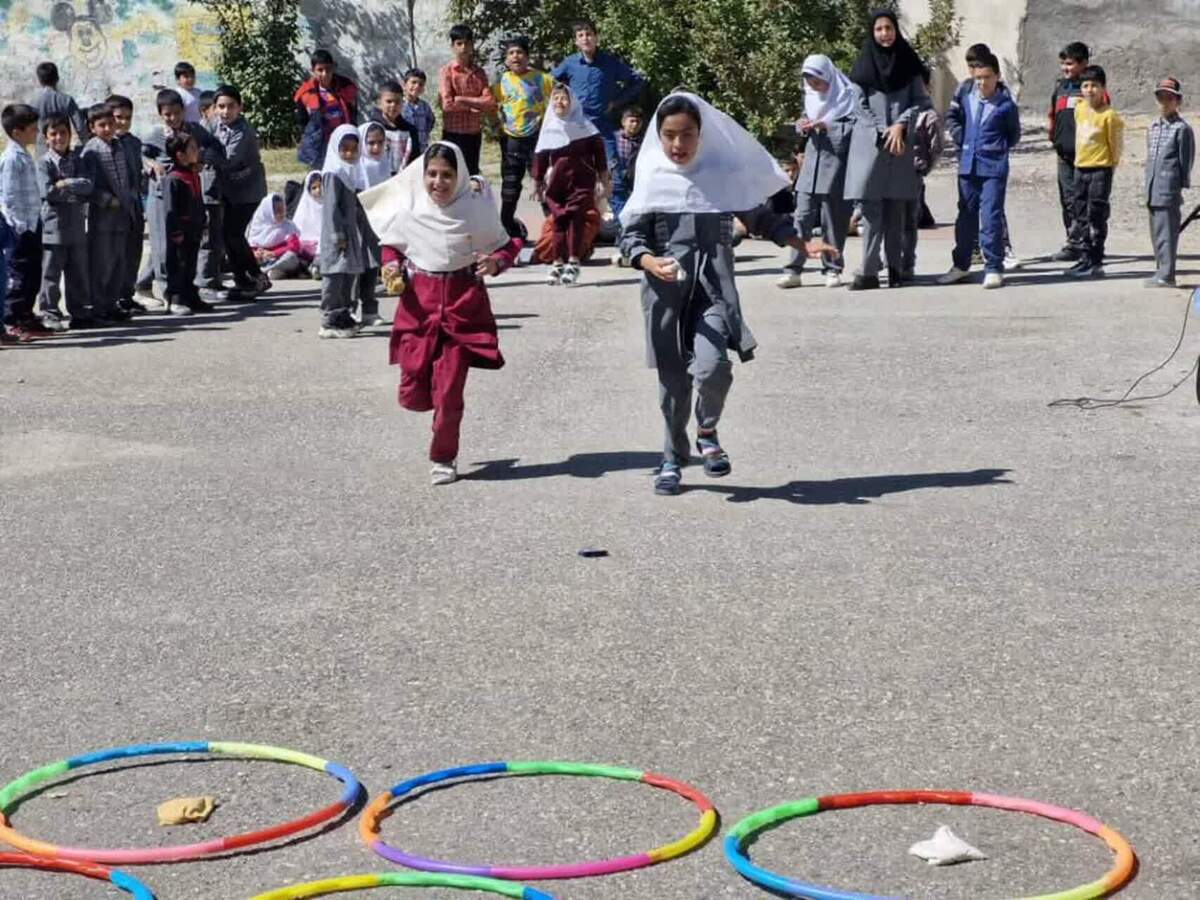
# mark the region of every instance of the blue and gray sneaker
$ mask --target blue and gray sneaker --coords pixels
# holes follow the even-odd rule
[[[676,463],[664,460],[656,471],[654,481],[654,491],[656,495],[669,496],[678,495],[681,491],[681,480],[682,476],[681,467]]]
[[[705,474],[712,478],[723,477],[730,474],[732,468],[729,456],[720,445],[716,430],[706,434],[701,432],[697,437],[696,446],[703,459]]]

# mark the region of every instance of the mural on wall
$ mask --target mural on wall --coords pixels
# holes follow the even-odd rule
[[[116,91],[134,99],[138,122],[147,123],[152,116],[152,98],[157,86],[174,84],[173,69],[176,62],[184,58],[197,67],[198,81],[202,87],[215,87],[213,67],[217,43],[216,29],[205,10],[193,4],[172,0],[0,0],[0,81],[16,99],[25,99],[36,91],[34,67],[45,59],[58,64],[64,88],[82,104],[95,102]]]

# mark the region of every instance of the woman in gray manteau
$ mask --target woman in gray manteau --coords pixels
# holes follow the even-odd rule
[[[901,33],[894,11],[882,10],[872,15],[871,31],[848,77],[863,91],[859,114],[852,138],[847,167],[845,197],[862,203],[863,261],[850,290],[871,290],[880,287],[881,249],[886,251],[889,287],[900,287],[904,215],[907,203],[917,198],[920,186],[913,159],[913,144],[907,133],[919,114],[931,105],[923,80],[925,66]]]

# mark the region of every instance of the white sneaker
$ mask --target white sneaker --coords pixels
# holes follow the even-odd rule
[[[564,267],[561,263],[556,263],[551,266],[546,279],[548,285],[560,285],[562,281],[564,271]]]
[[[453,483],[457,480],[457,474],[456,463],[444,464],[438,463],[434,463],[431,469],[431,485],[437,486],[446,485]]]
[[[983,282],[983,289],[997,289],[1003,287],[1004,283],[1004,279],[1002,274],[995,272],[989,272],[985,274]]]
[[[568,262],[564,268],[561,277],[561,284],[565,286],[574,286],[578,283],[580,276],[580,267],[578,263],[574,262]]]
[[[194,311],[191,307],[181,303],[171,302],[168,307],[168,314],[181,317],[186,317],[194,315]]]
[[[341,339],[354,337],[358,332],[358,328],[345,326],[341,327],[331,326],[322,326],[318,332],[318,337],[324,339]]]
[[[840,273],[832,272],[825,275],[825,288],[836,288],[842,285]]]
[[[802,287],[803,283],[802,274],[798,272],[785,272],[775,283],[776,287],[782,289],[789,289]]]
[[[938,279],[939,285],[950,285],[955,284],[969,277],[969,272],[953,266],[947,273]]]
[[[377,313],[373,314],[369,314],[363,317],[361,323],[361,327],[374,327],[386,324],[388,324],[386,319]]]
[[[1004,266],[1006,270],[1016,270],[1022,268],[1024,264],[1024,260],[1011,251],[1004,257]]]

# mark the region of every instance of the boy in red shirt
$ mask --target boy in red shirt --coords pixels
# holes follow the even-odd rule
[[[443,113],[443,140],[453,143],[462,150],[470,175],[479,175],[483,117],[496,111],[496,103],[486,72],[475,62],[473,33],[469,27],[460,24],[452,27],[449,34],[454,59],[440,70],[439,92]]]

